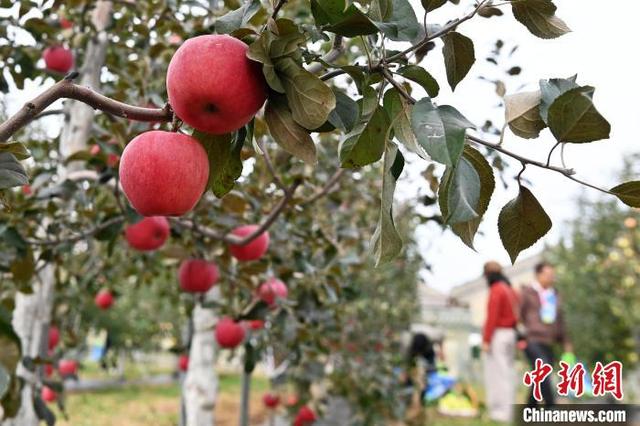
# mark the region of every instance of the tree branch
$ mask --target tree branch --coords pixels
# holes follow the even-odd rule
[[[103,230],[111,226],[124,221],[124,216],[118,215],[101,223],[101,224],[85,230],[74,236],[64,238],[48,239],[25,239],[26,242],[33,245],[46,246],[54,246],[66,243],[74,243],[82,240],[94,235]]]
[[[5,142],[14,134],[32,121],[47,107],[57,100],[62,98],[78,100],[96,109],[116,116],[139,121],[172,121],[173,113],[168,104],[160,109],[139,107],[126,104],[112,99],[98,93],[89,88],[75,84],[71,80],[77,76],[77,72],[73,72],[66,77],[49,88],[32,100],[24,105],[17,113],[0,125],[0,143]]]
[[[266,166],[269,172],[272,176],[275,184],[280,188],[286,191],[286,187],[280,178],[277,174],[275,168],[273,164],[270,156],[265,146],[262,138],[256,140],[256,142],[261,151],[262,151]]]
[[[242,246],[248,244],[259,236],[264,232],[269,229],[283,211],[292,198],[296,190],[303,181],[297,180],[291,186],[286,189],[282,198],[267,216],[260,226],[252,233],[244,237],[237,237],[231,233],[221,234],[211,228],[207,228],[200,226],[196,226],[194,222],[190,220],[175,218],[170,219],[179,226],[196,231],[202,235],[213,239],[220,240],[231,245],[238,245]]]
[[[321,62],[331,62],[335,60],[344,53],[344,49],[343,40],[342,36],[336,35],[334,39],[333,46],[331,50],[321,58]],[[317,62],[310,65],[307,70],[312,73],[317,73],[321,71],[324,65],[320,62]]]
[[[432,40],[439,38],[456,29],[461,24],[474,17],[485,4],[489,0],[481,0],[471,12],[463,17],[453,21],[441,29],[441,30],[429,35],[425,26],[425,38],[418,43],[408,48],[403,51],[386,58],[386,62],[393,62],[403,58],[408,54],[424,46]]]
[[[300,202],[298,205],[305,206],[314,202],[328,194],[330,191],[337,183],[344,174],[347,169],[338,169],[329,179],[326,183],[324,187],[314,195]]]

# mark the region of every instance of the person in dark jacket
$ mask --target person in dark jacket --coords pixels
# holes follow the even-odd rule
[[[504,422],[511,422],[515,400],[515,391],[516,376],[514,363],[515,359],[516,335],[515,327],[517,323],[517,319],[519,304],[517,295],[511,286],[508,279],[504,276],[499,265],[493,261],[485,264],[484,275],[490,288],[489,293],[486,319],[483,334],[484,367],[485,375],[486,402],[490,418],[495,421]]]
[[[541,262],[535,266],[535,279],[532,284],[523,288],[521,294],[521,319],[525,327],[527,344],[525,354],[534,368],[536,359],[542,359],[545,363],[553,365],[554,361],[553,346],[558,343],[562,345],[565,352],[572,352],[572,346],[565,329],[561,299],[554,287],[555,279],[555,269],[549,262]],[[547,407],[556,404],[550,377],[542,382],[541,389],[542,396]],[[528,405],[534,407],[537,403],[531,391],[529,398]]]

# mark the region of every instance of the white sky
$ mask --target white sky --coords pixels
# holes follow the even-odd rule
[[[508,48],[517,43],[519,48],[511,61],[524,69],[517,83],[527,83],[534,89],[540,78],[566,77],[578,73],[578,84],[596,86],[595,105],[612,125],[611,140],[567,147],[565,151],[569,166],[575,168],[580,176],[601,186],[610,187],[617,183],[614,178],[625,154],[637,151],[637,137],[640,133],[640,109],[636,106],[640,98],[640,87],[637,83],[640,60],[636,44],[640,37],[640,27],[636,22],[640,12],[640,2],[625,0],[611,0],[604,2],[597,0],[556,0],[557,14],[567,22],[573,32],[556,40],[542,40],[530,34],[526,28],[514,20],[508,7],[503,7],[506,16],[490,19],[476,18],[460,26],[460,32],[474,39],[477,61],[467,79],[458,85],[456,93],[452,95],[446,83],[440,45],[430,53],[424,63],[441,83],[441,94],[437,100],[439,104],[451,103],[476,124],[481,125],[486,118],[492,118],[497,125],[502,125],[502,111],[495,108],[497,101],[492,84],[475,79],[480,74],[486,75],[495,68],[484,60],[497,38],[504,39]],[[425,274],[425,280],[437,289],[444,290],[478,276],[485,260],[495,259],[507,265],[509,259],[500,242],[497,231],[497,217],[501,207],[517,194],[514,184],[506,192],[498,181],[497,188],[481,229],[484,234],[476,237],[476,252],[467,248],[451,233],[434,231],[436,227],[426,227],[418,231],[418,237],[433,271]],[[521,259],[540,250],[545,243],[554,243],[563,232],[563,222],[573,217],[576,196],[582,191],[581,186],[553,172],[529,167],[524,176],[533,183],[532,190],[555,223],[549,235],[533,247],[520,255]],[[505,139],[505,148],[544,161],[554,141],[546,129],[538,140],[522,140],[510,134]],[[10,93],[8,103],[12,111],[40,91],[35,84],[29,84],[26,91]],[[429,15],[430,21],[440,23],[463,14],[463,7],[446,6]],[[423,179],[404,180],[398,186],[399,194],[415,192],[416,185],[427,185]],[[47,118],[43,123],[56,123],[56,118]],[[517,91],[518,87],[508,87],[509,92]],[[422,9],[414,0],[417,12]],[[415,167],[423,169],[424,163]]]

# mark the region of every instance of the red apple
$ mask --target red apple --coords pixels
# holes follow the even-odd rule
[[[179,356],[178,363],[178,367],[180,371],[185,372],[188,370],[189,360],[189,356],[185,354],[183,354]]]
[[[129,245],[133,248],[142,251],[150,251],[155,250],[162,246],[166,241],[170,234],[170,228],[168,220],[161,216],[145,217],[137,223],[127,226],[125,230],[125,237]]]
[[[55,325],[51,325],[49,328],[48,335],[48,350],[52,350],[56,347],[59,342],[60,338],[60,334],[59,330]]]
[[[218,269],[216,265],[201,259],[189,259],[183,261],[179,268],[178,274],[180,286],[184,292],[203,293],[208,291],[217,281],[219,277]]]
[[[55,391],[50,388],[46,386],[43,386],[41,390],[41,399],[48,403],[54,402],[57,398],[57,395]]]
[[[294,426],[308,426],[314,423],[316,419],[315,413],[307,406],[302,406],[299,410],[294,421]]]
[[[32,191],[33,193],[31,186],[27,184],[22,186],[22,192],[25,196],[29,196],[32,195]]]
[[[259,298],[267,304],[271,306],[275,306],[276,300],[278,298],[285,299],[288,294],[288,290],[285,284],[281,281],[276,278],[270,278],[260,286],[258,290],[258,294]]]
[[[70,360],[64,359],[59,361],[58,366],[58,370],[61,376],[66,376],[73,375],[77,374],[77,362],[74,360]]]
[[[189,125],[201,131],[214,134],[223,134],[239,129],[251,120],[266,100],[267,88],[260,64],[249,60],[246,55],[248,47],[245,43],[228,35],[202,35],[190,39],[181,45],[172,58],[168,67],[166,83],[169,102],[177,116]]]
[[[237,259],[241,261],[247,261],[260,259],[267,251],[269,244],[269,234],[266,230],[256,238],[247,244],[243,245],[229,245],[229,249],[232,255]],[[232,232],[233,235],[240,237],[245,237],[253,233],[260,226],[256,225],[246,225],[235,228]]]
[[[221,348],[234,348],[240,344],[245,339],[245,329],[241,324],[228,317],[224,317],[218,321],[215,330],[215,338]]]
[[[74,61],[72,52],[67,48],[60,46],[52,46],[44,50],[43,57],[47,69],[62,73],[67,73],[73,67]]]
[[[279,396],[271,393],[265,393],[263,396],[262,400],[264,404],[267,408],[276,408],[279,404],[280,400]]]
[[[299,400],[297,396],[298,395],[293,394],[288,396],[285,402],[285,405],[289,407],[292,407],[298,404]]]
[[[113,153],[109,153],[107,156],[107,158],[106,162],[109,167],[114,168],[118,163],[120,158],[117,154]]]
[[[249,329],[250,328],[252,330],[259,330],[263,328],[264,328],[264,322],[265,321],[257,319],[259,320],[250,320],[246,322]]]
[[[100,145],[94,144],[96,145],[92,145],[89,151],[91,155],[95,156],[99,154],[101,152],[101,148]]]
[[[192,209],[205,191],[209,174],[209,163],[206,151],[196,139],[180,133],[155,130],[143,133],[134,138],[124,149],[120,163],[119,171],[123,190],[133,207],[143,216],[180,216]]]
[[[52,376],[54,372],[54,368],[52,364],[45,364],[44,369],[45,378],[46,377],[48,378]]]
[[[99,291],[95,297],[95,303],[98,308],[105,310],[110,308],[114,302],[114,298],[111,292],[107,288]]]
[[[69,29],[73,27],[73,23],[69,20],[63,17],[59,20],[60,27],[64,29]]]

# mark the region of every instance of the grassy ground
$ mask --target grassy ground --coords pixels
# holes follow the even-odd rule
[[[178,423],[180,399],[180,390],[178,385],[152,387],[131,387],[93,392],[75,393],[69,394],[66,401],[67,412],[70,419],[64,420],[61,413],[56,410],[56,414],[60,421],[56,425],[67,426],[152,426],[172,426]],[[234,426],[238,424],[237,414],[239,410],[239,398],[241,383],[240,375],[221,375],[220,380],[220,392],[216,410],[216,425],[223,426]],[[251,424],[260,424],[265,418],[265,413],[261,401],[261,395],[268,387],[268,382],[265,378],[255,377],[252,382],[251,417]]]

